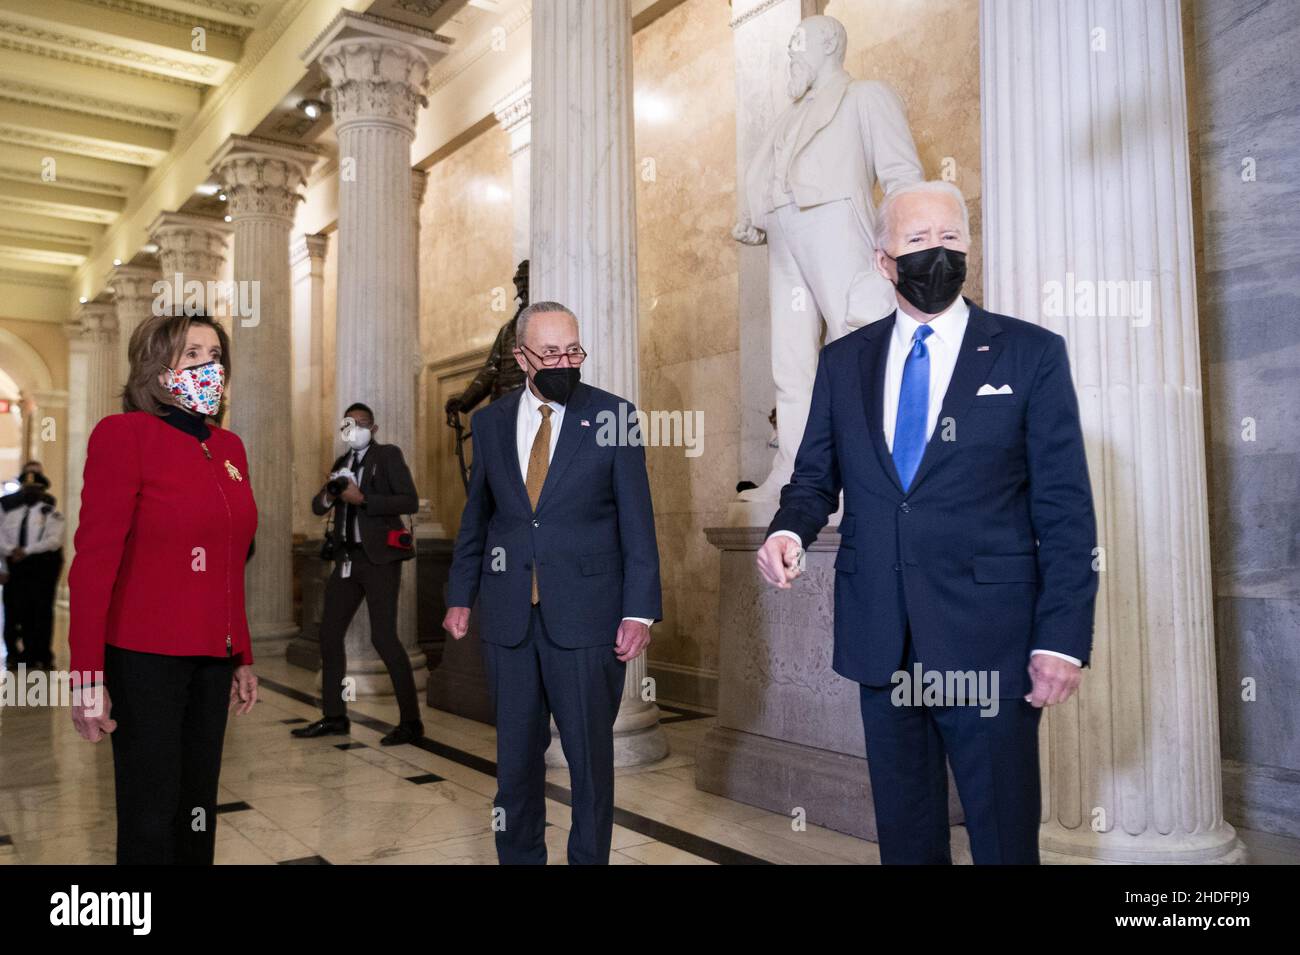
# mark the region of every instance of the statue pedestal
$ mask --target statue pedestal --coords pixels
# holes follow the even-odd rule
[[[458,640],[447,637],[443,645],[439,665],[429,673],[426,702],[431,707],[484,723],[495,725],[495,715],[487,688],[487,680],[481,641],[478,632],[478,612],[476,607],[471,610],[467,635]]]
[[[830,527],[807,553],[806,570],[790,591],[779,591],[762,582],[755,566],[755,554],[767,534],[763,527],[706,528],[707,540],[721,551],[718,723],[699,743],[696,756],[696,786],[702,790],[788,815],[802,808],[807,822],[870,840],[877,839],[860,714],[858,685],[832,671],[834,561],[840,536]],[[949,780],[950,820],[955,825],[963,820],[955,785]]]

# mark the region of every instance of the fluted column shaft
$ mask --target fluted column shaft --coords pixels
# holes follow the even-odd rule
[[[1236,858],[1239,850],[1233,829],[1223,821],[1209,565],[1205,460],[1180,9],[1177,0],[1081,4],[1059,0],[983,0],[981,9],[985,286],[989,308],[1043,324],[1067,338],[1079,397],[1098,517],[1100,589],[1094,654],[1078,699],[1051,711],[1042,740],[1046,778],[1042,843],[1046,851],[1118,861],[1202,861]]]
[[[426,104],[429,62],[418,42],[407,42],[388,29],[383,35],[349,36],[326,44],[317,60],[330,83],[339,154],[338,277],[336,337],[336,420],[341,420],[347,405],[357,400],[372,407],[379,429],[376,440],[401,446],[413,478],[417,473],[416,404],[419,371],[417,226],[410,153],[418,111]],[[391,693],[391,686],[371,642],[367,615],[357,614],[345,638],[351,673],[363,692]],[[416,649],[416,577],[414,560],[404,562],[398,609],[398,637],[411,656],[418,687],[427,676],[424,654]]]
[[[116,378],[118,368],[117,353],[117,321],[114,304],[106,302],[89,302],[81,305],[75,318],[63,326],[69,342],[68,449],[66,499],[62,504],[66,519],[65,541],[73,543],[78,522],[86,452],[89,437],[96,424],[104,417],[122,410]]]
[[[584,0],[554,0],[534,6],[532,24],[532,90],[530,192],[530,301],[558,300],[577,313],[582,343],[589,355],[581,370],[585,381],[637,403],[639,393],[634,156],[630,3],[626,0],[591,3]],[[655,703],[641,699],[647,659],[644,653],[627,665],[623,700],[615,727],[615,764],[632,765],[661,759],[669,751]],[[554,764],[562,758],[556,744],[547,758]]]
[[[246,602],[253,639],[278,639],[296,634],[293,607],[293,399],[289,357],[292,353],[290,253],[289,238],[301,186],[316,156],[313,151],[244,137],[232,136],[212,159],[215,174],[224,187],[234,230],[233,257],[232,338],[231,427],[241,438],[248,454],[249,474],[259,511],[256,552],[246,569]]]

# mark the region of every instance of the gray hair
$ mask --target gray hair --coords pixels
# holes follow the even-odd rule
[[[902,196],[919,193],[934,193],[948,196],[956,202],[962,214],[962,227],[965,241],[970,242],[969,210],[963,194],[953,183],[941,180],[930,180],[904,185],[887,194],[879,207],[876,225],[876,247],[880,249],[888,248],[888,239],[892,236],[893,222],[897,202]]]
[[[541,301],[529,305],[520,312],[516,320],[516,326],[515,339],[517,344],[522,344],[525,338],[527,324],[531,316],[542,313],[559,313],[568,314],[577,324],[577,316],[572,310],[560,303],[552,301]]]

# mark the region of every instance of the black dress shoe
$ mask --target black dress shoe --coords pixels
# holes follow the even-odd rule
[[[346,717],[325,717],[306,726],[296,728],[291,730],[291,735],[302,738],[313,738],[326,735],[348,735],[350,731],[350,720]]]
[[[403,721],[391,732],[381,739],[381,745],[389,746],[413,742],[423,737],[423,722],[418,721]]]

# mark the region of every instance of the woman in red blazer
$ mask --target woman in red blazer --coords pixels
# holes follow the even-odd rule
[[[154,316],[135,329],[129,344],[130,371],[123,397],[124,413],[103,417],[89,437],[74,560],[69,571],[71,680],[80,691],[71,715],[80,735],[94,742],[110,734],[114,753],[119,864],[212,864],[218,779],[228,708],[247,714],[257,698],[244,600],[244,565],[251,552],[257,517],[241,438],[217,425],[224,415],[224,386],[230,370],[229,340],[223,328],[205,316]]]

